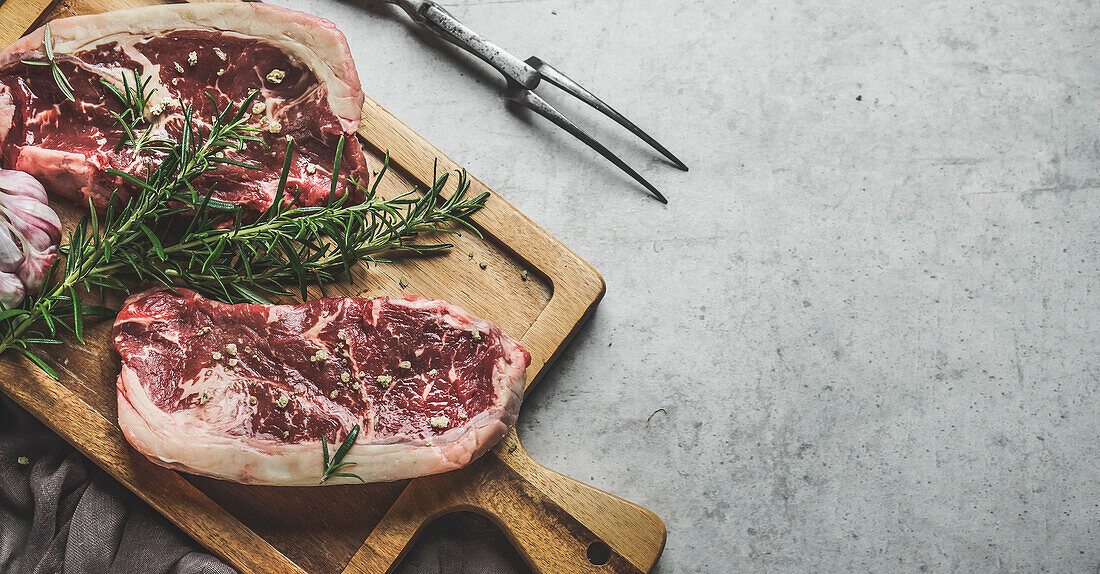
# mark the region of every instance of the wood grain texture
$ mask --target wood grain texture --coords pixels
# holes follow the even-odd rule
[[[13,0],[0,3],[0,43],[6,45],[22,36],[25,32],[33,28],[38,19],[58,0]]]
[[[488,516],[501,527],[537,573],[648,572],[662,551],[666,534],[662,522],[649,511],[543,468],[528,457],[514,430],[499,446],[470,466],[457,472],[396,483],[318,488],[253,487],[185,475],[156,466],[130,448],[118,427],[114,383],[119,367],[109,339],[110,324],[100,323],[86,326],[87,344],[40,350],[62,375],[60,384],[47,378],[25,359],[7,356],[0,360],[0,388],[195,539],[244,573],[293,572],[389,572],[428,522],[449,511],[471,510]],[[325,286],[324,295],[367,297],[402,292],[450,301],[495,322],[522,342],[532,354],[528,392],[605,292],[602,279],[591,267],[474,178],[470,193],[490,192],[486,207],[472,218],[482,237],[470,232],[447,239],[456,245],[450,253],[420,258],[401,258],[388,265],[356,267],[353,281]],[[388,151],[391,169],[380,185],[380,192],[388,197],[431,182],[437,174],[461,168],[371,100],[367,99],[359,132],[368,162],[377,170]],[[0,9],[0,44],[10,43],[36,23],[48,19],[153,4],[158,0],[7,0]],[[586,559],[588,545],[601,540],[613,550],[610,561],[598,568]],[[82,215],[79,207],[55,202],[64,223],[71,226]],[[310,297],[322,296],[322,289],[314,287]]]

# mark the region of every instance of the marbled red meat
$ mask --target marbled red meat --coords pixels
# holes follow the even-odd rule
[[[72,85],[76,101],[64,98],[48,67],[27,65],[22,60],[44,60],[44,31],[42,27],[0,52],[0,165],[34,174],[51,190],[85,204],[89,197],[102,206],[117,188],[124,199],[134,187],[103,172],[110,167],[142,177],[163,152],[145,150],[137,158],[130,148],[115,149],[124,135],[111,112],[123,112],[122,104],[100,81],[107,81],[122,89],[123,75],[135,70],[156,89],[144,113],[156,136],[178,141],[184,121],[184,106],[193,105],[196,119],[207,125],[217,110],[206,94],[213,96],[218,108],[242,102],[252,89],[260,92],[249,111],[250,123],[269,146],[250,144],[242,151],[230,151],[227,157],[262,167],[258,171],[227,165],[197,181],[199,189],[214,188],[214,198],[244,206],[247,212],[258,213],[273,203],[288,137],[296,143],[286,202],[292,200],[297,189],[303,205],[322,205],[328,198],[337,145],[341,136],[346,137],[338,195],[350,193],[353,202],[363,197],[359,188],[343,182],[350,177],[366,186],[369,172],[355,136],[363,99],[357,74],[343,35],[327,20],[272,6],[246,3],[211,3],[161,6],[55,20],[50,23],[57,63]]]
[[[529,357],[524,348],[493,325],[443,301],[412,299],[322,299],[293,306],[229,305],[211,301],[184,289],[177,295],[163,288],[130,297],[117,317],[113,337],[123,365],[118,381],[119,423],[130,442],[154,462],[186,471],[246,483],[316,485],[322,473],[320,437],[339,445],[357,423],[363,429],[346,460],[358,464],[351,469],[368,481],[396,480],[463,467],[500,439],[518,415]]]

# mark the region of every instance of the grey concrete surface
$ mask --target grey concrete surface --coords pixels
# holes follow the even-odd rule
[[[545,465],[651,508],[665,520],[670,535],[658,572],[1096,572],[1100,566],[1100,361],[1097,357],[1100,219],[1100,49],[1100,8],[1094,2],[898,2],[611,0],[452,1],[445,4],[470,26],[522,57],[536,54],[572,75],[650,131],[693,168],[686,174],[673,169],[617,128],[570,103],[569,108],[672,198],[665,208],[599,157],[537,117],[504,106],[498,76],[410,27],[398,10],[371,1],[278,0],[333,19],[349,34],[366,92],[592,263],[607,280],[608,292],[598,311],[525,406],[519,426],[528,448]]]

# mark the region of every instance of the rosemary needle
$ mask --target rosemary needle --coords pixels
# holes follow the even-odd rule
[[[49,66],[54,80],[62,94],[70,101],[76,101],[72,91],[72,87],[67,78],[58,66],[56,61],[50,24],[46,23],[44,26],[44,34],[43,45],[46,58],[45,61],[35,60],[21,60],[24,64],[36,66]]]

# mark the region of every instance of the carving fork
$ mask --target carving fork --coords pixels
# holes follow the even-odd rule
[[[477,56],[503,74],[508,82],[506,97],[536,112],[576,137],[624,171],[644,187],[659,201],[667,204],[667,199],[649,182],[617,156],[558,111],[533,91],[544,80],[572,95],[606,115],[636,135],[664,156],[678,168],[687,172],[689,167],[638,127],[587,90],[552,66],[535,56],[523,61],[483,38],[460,22],[433,0],[383,0],[401,7],[417,23],[429,29],[446,40]]]

